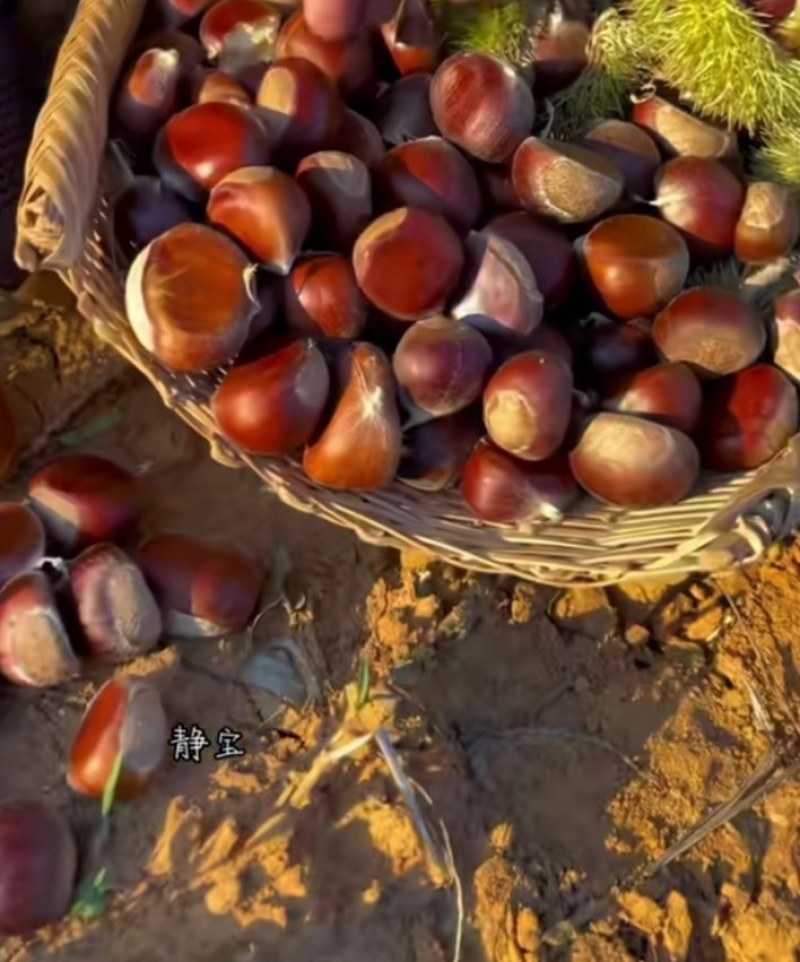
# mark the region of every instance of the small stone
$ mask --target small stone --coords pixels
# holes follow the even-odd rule
[[[525,907],[518,909],[516,916],[516,941],[520,948],[524,951],[535,955],[540,950],[541,926],[538,917],[532,909]]]
[[[584,676],[582,675],[577,677],[573,685],[573,690],[578,694],[587,694],[590,690],[590,681]]]
[[[556,601],[550,611],[556,623],[561,627],[598,640],[605,638],[614,630],[616,623],[616,614],[609,604],[606,594],[602,589],[589,588],[565,591]]]
[[[666,916],[663,927],[663,944],[669,958],[669,962],[687,962],[693,931],[693,925],[688,904],[686,898],[677,891],[671,891],[668,896],[665,904]]]
[[[543,604],[542,597],[543,593],[540,588],[530,583],[520,582],[514,587],[510,607],[510,619],[513,624],[521,625],[529,623],[541,609]]]
[[[722,627],[727,608],[722,602],[703,612],[687,626],[684,632],[687,638],[700,642],[706,642],[714,639]]]
[[[625,640],[628,645],[634,648],[640,648],[645,646],[650,642],[651,634],[648,628],[640,624],[632,624],[625,629]]]

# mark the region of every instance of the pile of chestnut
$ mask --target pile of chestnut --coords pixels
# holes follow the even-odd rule
[[[13,684],[39,688],[60,685],[79,675],[84,665],[127,663],[154,650],[161,640],[214,638],[245,629],[257,608],[264,574],[255,562],[232,546],[201,543],[179,534],[161,534],[137,546],[136,530],[144,495],[139,480],[111,461],[90,454],[73,454],[49,462],[31,478],[25,503],[0,503],[0,675]],[[121,757],[117,797],[129,798],[146,788],[164,761],[169,739],[167,719],[158,689],[146,680],[120,675],[105,682],[90,703],[74,737],[67,767],[67,782],[75,792],[99,799]],[[65,821],[45,803],[14,800],[0,805],[0,935],[24,934],[62,917],[70,906],[76,878],[77,860],[75,841]]]
[[[758,467],[776,455],[799,427],[795,378],[800,377],[800,290],[786,294],[767,318],[736,288],[686,285],[693,269],[735,256],[744,265],[766,264],[786,256],[797,244],[800,224],[791,192],[777,184],[745,182],[736,134],[698,118],[667,90],[635,104],[629,120],[600,119],[575,143],[549,138],[537,74],[568,86],[583,67],[573,41],[558,46],[562,32],[539,40],[542,62],[526,74],[480,51],[447,55],[425,1],[306,0],[294,13],[268,0],[162,0],[154,4],[114,100],[112,123],[137,175],[115,205],[115,233],[131,264],[126,281],[127,314],[138,341],[168,373],[216,377],[211,407],[220,435],[252,457],[296,456],[309,478],[325,488],[363,492],[384,489],[396,479],[423,492],[458,486],[476,519],[503,524],[561,517],[582,491],[614,507],[638,509],[672,505],[691,493],[703,468],[731,473]]]

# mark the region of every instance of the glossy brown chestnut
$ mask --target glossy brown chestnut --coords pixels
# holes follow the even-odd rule
[[[0,481],[7,479],[15,466],[20,452],[21,440],[16,417],[6,394],[2,387],[0,387]]]
[[[275,6],[265,0],[219,0],[205,12],[200,24],[199,33],[200,40],[208,56],[212,61],[224,58],[233,45],[246,43],[251,47],[262,47],[268,42],[272,47],[276,41],[281,21],[281,11]]]
[[[328,41],[317,35],[310,29],[302,11],[298,11],[284,25],[278,37],[277,57],[299,57],[310,61],[318,66],[329,78],[346,99],[366,100],[373,95],[376,86],[374,58],[369,38],[364,31],[349,39]]]
[[[353,339],[360,335],[367,323],[369,305],[358,287],[350,259],[338,255],[319,255],[308,258],[296,266],[285,282],[284,311],[289,328],[296,333],[310,337]]]
[[[501,163],[509,160],[519,145],[530,133],[533,126],[535,108],[532,93],[520,75],[507,63],[483,53],[467,52],[453,55],[443,62],[435,73],[430,92],[433,117],[442,135],[478,159],[492,163]]]
[[[677,157],[663,166],[656,179],[656,203],[663,217],[682,232],[692,254],[700,260],[710,260],[724,256],[733,251],[736,227],[745,201],[745,187],[722,162],[710,158],[692,157]]]
[[[579,493],[566,456],[561,454],[536,462],[521,461],[497,447],[484,437],[475,447],[464,469],[461,486],[462,495],[469,508],[481,520],[492,523],[520,524],[540,519],[558,521],[574,502]]]
[[[442,312],[448,299],[455,290],[464,266],[464,251],[459,238],[445,220],[427,212],[410,208],[400,208],[378,218],[360,236],[355,246],[353,260],[356,276],[360,287],[370,301],[387,314],[398,319],[411,321]]]
[[[252,319],[259,308],[254,289],[254,271],[241,249],[223,234],[202,225],[186,224],[171,229],[141,251],[133,263],[126,282],[126,310],[134,333],[142,345],[170,370],[182,373],[198,373],[226,363],[236,356],[246,341]],[[225,212],[234,221],[229,207]]]
[[[575,81],[587,66],[590,29],[586,22],[580,19],[568,17],[558,6],[545,22],[544,28],[536,38],[533,50],[535,78],[534,93],[538,96],[548,97],[563,90]]]
[[[674,428],[688,435],[692,434],[698,423],[703,401],[700,383],[690,367],[682,363],[663,363],[625,377],[614,383],[602,403],[605,410],[645,417]]]
[[[533,213],[552,218],[564,224],[581,223],[598,217],[616,204],[622,196],[625,183],[619,168],[599,154],[586,148],[560,141],[529,137],[521,143],[514,155],[512,166],[512,180],[515,191],[523,206]]]
[[[303,4],[303,13],[309,28],[313,33],[327,41],[340,41],[345,40],[357,34],[363,25],[367,0],[306,0]]]
[[[35,513],[25,505],[13,503],[0,503],[0,588],[18,575],[30,570],[37,566],[45,555],[45,532],[41,522]]]
[[[77,845],[70,827],[58,812],[40,801],[11,800],[0,805],[0,936],[26,936],[47,925],[58,922],[68,913],[72,899],[78,863]]]
[[[519,338],[528,336],[538,327],[543,315],[543,299],[530,266],[518,248],[500,236],[486,232],[472,232],[465,241],[467,264],[455,304],[450,313],[486,334]]]
[[[771,337],[774,363],[795,381],[800,383],[800,289],[795,288],[777,299],[774,306],[774,321],[771,332]]]
[[[572,471],[577,481],[587,492],[599,500],[615,506],[636,509],[654,508],[678,503],[690,493],[699,475],[700,457],[697,448],[687,436],[673,428],[634,416],[606,412],[593,416],[584,429],[577,445],[569,455]]]
[[[129,799],[142,793],[152,781],[165,759],[169,736],[167,720],[158,690],[144,679],[121,677],[109,679],[98,691],[88,706],[70,750],[67,780],[73,790],[88,797],[101,798],[118,760],[122,756],[121,769],[115,795],[122,799]]]
[[[153,650],[161,636],[162,624],[158,606],[139,569],[121,549],[112,544],[98,544],[87,549],[71,564],[69,574],[70,586],[81,630],[91,652],[99,660],[112,663],[130,661]]]
[[[311,228],[311,207],[304,192],[293,178],[274,167],[245,167],[227,176],[214,187],[210,195],[207,210],[209,221],[232,235],[267,269],[285,276],[291,269]]]
[[[590,333],[586,350],[586,356],[595,379],[601,383],[606,384],[624,375],[642,370],[658,361],[652,340],[650,322],[643,318],[638,318],[622,324],[611,322],[601,317]]]
[[[177,109],[181,92],[181,85],[184,75],[179,53],[175,50],[165,50],[156,48],[142,53],[122,82],[114,110],[114,115],[125,138],[131,140],[133,146],[137,147],[153,138],[161,127]]]
[[[387,153],[377,172],[377,182],[384,211],[400,207],[412,207],[442,216],[460,233],[465,233],[474,227],[481,213],[481,197],[479,184],[473,169],[456,148],[440,137],[429,137],[395,147]]]
[[[754,10],[755,13],[769,24],[774,24],[786,19],[795,10],[796,4],[796,0],[743,0],[746,6]]]
[[[270,146],[265,127],[251,110],[239,104],[224,102],[210,102],[194,105],[172,117],[162,129],[157,139],[153,159],[160,176],[168,187],[192,201],[204,201],[207,192],[227,175],[243,167],[264,165],[269,162]]]
[[[796,388],[785,374],[770,364],[760,364],[714,382],[707,393],[699,434],[704,463],[709,468],[720,471],[743,471],[760,467],[780,452],[789,439],[798,432],[798,401]]]
[[[311,238],[314,249],[350,253],[356,240],[373,218],[373,196],[370,172],[364,163],[354,156],[337,151],[322,151],[306,157],[298,166],[295,178],[310,202],[312,214]]]
[[[590,129],[582,141],[584,145],[615,165],[623,175],[627,195],[631,198],[650,198],[653,194],[655,174],[661,162],[660,153],[652,137],[643,129],[631,123],[614,119],[600,121]]]
[[[755,182],[748,185],[743,208],[735,229],[734,250],[738,259],[746,263],[765,263],[787,255],[795,247],[800,236],[800,220],[796,201],[788,187],[768,182]]]
[[[572,370],[559,357],[538,351],[529,351],[516,356],[502,365],[489,382],[484,393],[484,422],[490,437],[498,447],[526,461],[540,461],[552,456],[563,442],[570,419],[573,384]]]
[[[417,490],[430,492],[446,490],[457,483],[468,459],[483,430],[480,413],[473,408],[447,417],[432,420],[406,431],[403,440],[403,455],[397,478],[408,486]]]
[[[265,74],[257,94],[257,102],[270,135],[276,155],[289,167],[309,153],[326,148],[336,136],[340,127],[343,108],[338,92],[329,78],[317,65],[298,57],[288,57],[274,62]]]
[[[114,541],[130,533],[138,521],[141,508],[141,491],[136,478],[127,471],[107,459],[87,454],[62,455],[43,466],[30,480],[28,490],[32,508],[42,521],[48,536],[60,550],[69,553],[96,541]]]
[[[371,170],[375,169],[380,163],[386,152],[386,147],[380,132],[373,122],[352,110],[344,109],[340,127],[333,146],[340,151],[357,157]]]
[[[688,362],[701,378],[712,378],[734,373],[752,365],[763,352],[767,337],[765,326],[754,307],[732,291],[723,288],[699,287],[682,292],[656,317],[652,332],[653,339],[664,360]]]
[[[329,374],[323,357],[311,340],[292,342],[287,346],[252,363],[234,368],[227,376],[212,398],[212,408],[222,434],[251,455],[268,456],[287,454],[303,446],[311,437],[320,422],[329,394]]]
[[[632,114],[633,121],[650,132],[665,155],[669,157],[688,156],[711,158],[733,158],[739,154],[736,133],[695,116],[689,111],[659,96],[634,103]]]
[[[323,486],[341,490],[377,490],[389,485],[397,473],[401,456],[401,426],[396,397],[396,389],[389,361],[379,348],[365,342],[357,342],[341,357],[338,381],[339,396],[331,418],[319,437],[304,452],[303,467],[310,478]]]
[[[652,315],[662,308],[683,289],[690,269],[690,257],[686,243],[676,229],[655,218],[633,214],[613,216],[597,224],[584,239],[581,251],[585,271],[595,291],[606,308],[618,317],[626,319]]]
[[[186,24],[200,14],[214,2],[214,0],[152,0],[151,11],[155,14],[155,18],[163,27],[173,30]]]
[[[517,211],[501,215],[491,220],[485,228],[486,232],[505,239],[513,244],[524,256],[532,270],[547,309],[551,309],[566,300],[576,283],[578,271],[578,263],[574,248],[568,237],[555,226],[544,221],[529,213]]]
[[[383,40],[394,63],[401,75],[408,75],[420,72],[432,72],[437,68],[442,41],[439,31],[426,5],[424,0],[409,0],[399,6],[396,16],[381,26]]]
[[[124,253],[132,256],[171,228],[188,222],[192,219],[190,210],[184,200],[164,185],[157,177],[139,176],[121,193],[114,206],[114,232]]]
[[[207,70],[203,69],[196,74],[193,81],[192,99],[193,103],[226,102],[232,102],[247,106],[251,105],[253,101],[249,92],[237,79],[220,70]]]
[[[0,592],[0,674],[18,685],[41,688],[59,685],[77,676],[80,666],[58,610],[52,586],[46,574],[40,571],[25,572],[11,580]]]
[[[485,209],[494,212],[512,211],[520,209],[520,202],[514,189],[511,176],[510,165],[495,165],[476,163],[476,171],[483,196]]]
[[[393,370],[401,390],[416,408],[434,417],[442,417],[453,414],[470,406],[481,396],[492,360],[492,351],[487,341],[479,331],[464,322],[442,316],[435,316],[417,322],[408,329],[399,342],[393,357]]]
[[[256,608],[264,572],[256,563],[233,546],[201,542],[189,537],[176,534],[167,534],[151,539],[140,550],[138,559],[145,576],[161,607],[165,633],[169,638],[188,638],[219,637],[231,632],[241,631],[246,628]]]
[[[205,58],[205,53],[202,46],[195,38],[184,32],[174,29],[166,29],[146,33],[142,40],[133,45],[129,64],[134,63],[136,58],[149,50],[156,49],[169,51],[174,50],[178,52],[184,70],[187,75],[202,64]]]
[[[387,88],[378,98],[375,110],[376,123],[383,140],[394,147],[413,141],[437,135],[438,131],[430,108],[430,94],[432,78],[430,74],[419,73],[400,79]]]

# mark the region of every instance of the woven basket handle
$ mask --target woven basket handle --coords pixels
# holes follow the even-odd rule
[[[102,157],[107,137],[109,101],[122,63],[141,20],[146,0],[82,0],[58,56],[46,102],[37,120],[26,162],[25,181],[17,211],[17,236],[15,258],[20,266],[31,272],[39,268],[66,270],[74,265],[82,253],[89,222],[96,202]]]

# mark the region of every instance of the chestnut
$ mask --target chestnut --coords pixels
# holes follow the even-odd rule
[[[207,70],[203,69],[196,74],[193,82],[192,99],[193,103],[226,102],[232,102],[247,106],[252,104],[252,98],[245,86],[232,76],[220,70]]]
[[[70,586],[81,630],[91,652],[99,660],[107,662],[121,662],[130,661],[151,651],[157,644],[163,629],[158,606],[139,569],[121,549],[112,544],[97,544],[84,551],[69,568]]]
[[[165,534],[153,538],[140,548],[138,561],[161,608],[165,632],[169,638],[212,638],[244,630],[255,612],[263,578],[263,571],[253,560],[231,545],[206,543],[178,534]]]
[[[523,206],[533,213],[552,218],[564,224],[582,223],[598,217],[618,202],[623,194],[625,183],[619,168],[598,153],[581,146],[529,136],[518,148],[512,161],[512,180],[515,191]]]
[[[339,255],[319,255],[310,257],[298,264],[287,278],[285,284],[284,309],[287,323],[291,330],[301,335],[331,338],[353,339],[359,336],[367,324],[369,305],[358,287],[351,261]]]
[[[60,921],[69,912],[78,866],[78,850],[72,831],[64,818],[56,811],[41,801],[13,800],[0,803],[0,936],[26,936],[47,925]]]
[[[188,224],[173,228],[151,243],[138,255],[129,272],[125,292],[127,313],[134,333],[142,346],[170,370],[180,373],[199,373],[227,363],[237,355],[247,339],[251,321],[259,308],[253,289],[253,269],[239,247],[222,234],[202,225]]]
[[[295,178],[311,204],[312,218],[311,236],[316,249],[350,253],[356,240],[373,218],[373,201],[371,176],[365,164],[356,157],[337,151],[324,151],[307,156],[298,166]]]
[[[788,187],[768,182],[753,182],[748,185],[743,208],[735,228],[734,249],[737,258],[746,263],[765,263],[787,255],[796,245],[800,236],[800,222],[796,200]]]
[[[614,382],[602,403],[602,407],[606,410],[646,417],[677,429],[688,435],[692,434],[696,427],[700,416],[703,398],[699,380],[688,365],[677,362],[660,364],[624,377]]]
[[[416,408],[434,417],[444,417],[471,406],[481,395],[492,360],[492,351],[486,339],[474,328],[463,322],[442,315],[421,320],[409,327],[397,346],[393,359],[393,369],[400,388]]]
[[[109,679],[97,692],[87,708],[70,750],[67,775],[68,784],[76,793],[101,799],[121,755],[121,767],[115,794],[117,798],[130,799],[140,794],[152,781],[165,759],[168,742],[168,725],[158,690],[145,679],[120,677]]]
[[[496,165],[476,163],[475,167],[486,209],[500,212],[518,210],[521,205],[514,189],[511,174],[510,165]]]
[[[668,224],[653,218],[636,214],[614,216],[602,221],[591,230],[583,242],[581,252],[586,274],[604,306],[618,317],[628,319],[655,314],[682,290],[688,276],[690,265],[689,251],[681,235]]]
[[[113,208],[114,233],[125,255],[133,256],[155,239],[174,227],[191,221],[192,217],[189,208],[183,199],[164,185],[158,178],[147,176],[137,176],[119,196]]]
[[[470,455],[482,432],[481,415],[473,408],[445,417],[437,418],[405,431],[403,442],[403,456],[398,472],[398,480],[417,490],[431,492],[446,490],[457,483]]]
[[[721,126],[695,116],[688,110],[660,96],[654,96],[645,100],[640,100],[633,105],[632,120],[651,134],[667,157],[688,156],[710,158],[735,158],[739,153],[736,133]]]
[[[460,233],[466,233],[474,227],[481,213],[481,197],[479,184],[473,169],[456,148],[440,137],[429,137],[395,147],[387,153],[377,171],[377,182],[384,211],[398,207],[412,207],[442,216]]]
[[[47,575],[39,570],[24,573],[9,581],[0,592],[0,674],[18,685],[41,688],[59,685],[77,676],[80,666],[57,607],[53,589]]]
[[[523,337],[531,334],[540,323],[543,315],[543,299],[530,266],[520,251],[511,242],[491,233],[470,233],[465,242],[467,265],[459,292],[451,312],[452,316],[462,320],[488,335]]]
[[[663,166],[656,178],[656,204],[660,209],[663,218],[681,231],[693,255],[703,261],[725,256],[733,250],[736,228],[745,200],[745,188],[739,179],[721,162],[714,159],[688,156],[675,158]]]
[[[240,104],[227,102],[208,102],[194,105],[173,116],[162,129],[157,138],[153,160],[158,173],[168,187],[191,201],[200,202],[204,200],[208,191],[227,175],[243,167],[264,165],[269,162],[270,144],[264,127],[252,110]]]
[[[438,131],[430,108],[431,74],[420,73],[401,78],[383,91],[377,101],[375,111],[376,124],[384,141],[393,146],[398,146],[410,142],[437,135]]]
[[[291,269],[311,228],[311,209],[307,196],[293,178],[274,167],[245,167],[225,177],[211,190],[207,210],[209,221],[214,225],[225,230],[238,240],[266,269],[285,276]]]
[[[693,442],[684,434],[668,426],[630,415],[603,412],[592,417],[582,432],[577,445],[568,456],[575,478],[584,490],[599,500],[617,507],[636,509],[655,508],[674,504],[684,499],[694,487],[700,472],[700,456]]]
[[[582,144],[615,165],[623,175],[627,195],[633,199],[650,198],[653,194],[655,174],[661,163],[659,150],[651,136],[643,129],[631,123],[614,119],[598,121],[584,136]]]
[[[345,99],[368,100],[374,93],[376,85],[375,66],[370,40],[364,31],[350,38],[338,40],[325,40],[310,29],[303,12],[298,10],[284,25],[279,33],[276,51],[278,58],[297,57],[310,61],[322,70],[334,84]]]
[[[727,472],[750,470],[761,466],[778,454],[798,429],[798,401],[796,388],[783,372],[768,364],[759,364],[710,384],[706,397],[699,433],[704,464],[711,469]]]
[[[173,50],[178,53],[184,72],[188,75],[202,64],[205,58],[205,52],[198,40],[186,33],[176,29],[164,29],[153,32],[146,32],[142,39],[133,46],[129,63],[135,62],[136,58],[149,50],[158,49],[168,51]],[[208,0],[207,5],[214,0]]]
[[[796,288],[779,297],[774,306],[774,323],[772,327],[772,344],[774,363],[795,381],[800,383],[800,289]]]
[[[537,96],[550,97],[570,86],[581,74],[587,66],[590,35],[589,25],[583,19],[566,16],[557,4],[556,9],[545,21],[544,27],[535,39],[533,47],[534,71],[534,92]]]
[[[70,454],[61,456],[46,464],[35,473],[29,482],[28,493],[32,509],[42,521],[48,536],[61,551],[71,553],[93,542],[114,541],[128,535],[137,523],[141,508],[141,495],[139,484],[134,476],[110,460],[90,454]]]
[[[304,450],[303,467],[308,476],[320,485],[339,490],[368,491],[386,488],[396,476],[401,457],[401,424],[396,398],[396,388],[389,361],[379,348],[366,342],[355,342],[339,359],[338,396],[331,418],[317,439]]]
[[[571,293],[577,280],[578,263],[574,248],[568,237],[557,227],[526,212],[519,211],[500,215],[489,222],[485,229],[486,233],[500,237],[510,242],[522,253],[532,270],[539,290],[543,296],[545,309],[551,309],[564,302]]]
[[[274,62],[265,73],[257,94],[256,102],[261,109],[277,155],[287,164],[292,164],[308,154],[326,147],[338,133],[343,108],[337,91],[328,76],[315,64],[298,57],[287,57]]]
[[[485,522],[507,524],[522,524],[541,519],[559,521],[576,500],[579,493],[566,456],[561,453],[537,462],[526,462],[513,457],[484,438],[478,442],[465,466],[461,483],[461,491],[466,503],[476,517]]]
[[[378,218],[362,234],[356,243],[353,256],[354,269],[360,287],[370,301],[387,314],[398,319],[410,321],[441,312],[455,289],[464,267],[464,251],[458,236],[444,219],[425,211],[408,208],[400,208]]]
[[[309,28],[314,34],[327,41],[339,41],[346,40],[356,35],[362,27],[368,0],[306,0],[303,4],[303,13]]]
[[[382,38],[395,65],[402,76],[420,72],[433,72],[438,65],[442,39],[436,24],[423,0],[408,0],[399,6],[396,16],[381,26]]]
[[[268,456],[287,454],[303,446],[311,437],[321,420],[329,394],[329,377],[324,358],[311,340],[293,342],[277,351],[249,364],[233,368],[212,397],[211,407],[223,435],[251,455]]]
[[[214,0],[151,0],[150,12],[154,14],[154,18],[164,27],[173,30],[183,26],[195,18],[214,2]]]
[[[156,48],[142,53],[122,82],[114,110],[114,114],[124,136],[136,147],[152,139],[161,127],[178,108],[183,71],[179,53],[175,50],[165,50]]]
[[[656,352],[652,341],[650,323],[645,318],[638,318],[619,325],[600,315],[589,335],[586,350],[586,356],[595,379],[602,384],[606,384],[621,376],[640,371],[657,361]]]
[[[712,378],[734,373],[748,367],[757,360],[765,348],[767,337],[765,326],[755,308],[731,290],[715,287],[698,287],[684,291],[671,301],[656,318],[652,332],[653,339],[664,360],[688,362],[701,378]]]
[[[508,63],[484,53],[465,52],[452,55],[440,65],[434,76],[430,93],[433,117],[442,135],[476,158],[491,163],[502,163],[510,159],[513,153],[532,130],[535,111],[533,95],[521,76]]]
[[[34,568],[41,562],[45,555],[45,532],[41,522],[35,513],[25,505],[13,503],[0,503],[0,588],[18,575]]]
[[[350,109],[345,109],[342,115],[340,128],[332,146],[338,150],[356,157],[360,160],[371,170],[378,166],[386,152],[386,147],[379,130],[372,121]]]
[[[270,47],[274,45],[281,21],[281,12],[277,7],[264,0],[218,0],[204,14],[199,27],[199,37],[208,57],[213,61],[222,59],[235,43],[241,44],[246,37],[250,47],[259,48],[268,42]]]
[[[528,351],[510,359],[495,372],[485,389],[483,402],[484,422],[490,438],[498,447],[526,461],[544,460],[554,454],[564,440],[570,419],[573,385],[572,371],[558,356],[538,351]]]

